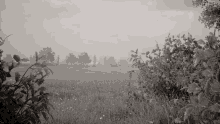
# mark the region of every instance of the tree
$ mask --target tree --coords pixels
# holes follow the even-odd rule
[[[95,67],[97,62],[97,58],[94,54],[93,61],[93,66]]]
[[[82,53],[78,56],[78,60],[79,64],[83,65],[87,65],[92,62],[91,61],[91,60],[88,54],[89,53],[84,52]]]
[[[108,66],[107,57],[105,56],[103,60],[103,65]]]
[[[129,65],[128,61],[124,59],[120,59],[119,61],[119,65],[124,67],[128,67]]]
[[[108,58],[106,62],[108,62],[106,64],[111,66],[112,67],[117,67],[117,63],[114,57],[112,56]]]
[[[59,65],[60,59],[59,55],[57,58],[57,65]]]
[[[99,67],[104,65],[104,59],[102,55],[99,59],[97,66]]]
[[[106,56],[103,58],[104,64],[106,67],[110,67],[108,66],[112,67],[117,67],[117,63],[114,57],[112,56],[108,57]]]
[[[209,28],[214,28],[214,36],[217,28],[218,32],[220,29],[220,15],[219,17],[220,9],[220,5],[218,3],[212,2],[208,2],[208,0],[193,0],[193,4],[195,7],[202,6],[200,7],[204,8],[202,13],[201,14],[200,18],[199,16],[199,21],[202,23],[204,23],[205,27],[211,29]]]
[[[55,52],[52,51],[52,48],[48,47],[44,48],[42,48],[44,49],[39,52],[39,56],[45,55],[44,59],[43,57],[42,60],[50,61],[48,62],[53,62],[55,59]]]
[[[66,58],[66,63],[69,64],[70,62],[71,65],[75,64],[78,60],[78,59],[73,53],[69,53],[69,54]]]
[[[17,67],[21,65],[22,61],[26,59],[22,58],[22,59],[17,55],[13,55],[12,63],[4,62],[6,61],[1,61],[0,66],[0,100],[1,98],[0,103],[1,108],[0,115],[1,116],[0,121],[3,124],[19,124],[23,123],[25,124],[30,123],[37,124],[45,122],[44,120],[49,121],[50,118],[53,119],[53,115],[50,112],[53,107],[49,100],[50,93],[48,92],[46,87],[42,86],[43,83],[45,83],[45,77],[49,76],[52,71],[52,70],[47,67],[44,63],[41,63],[37,62],[26,70],[26,72],[30,72],[29,74],[25,73],[21,75],[19,72],[15,72],[15,77],[12,77],[11,76],[10,73],[12,69]],[[6,57],[11,59],[11,55],[8,54]],[[36,55],[36,61],[39,58],[37,54]],[[11,77],[10,79],[5,78],[7,77]],[[4,69],[7,68],[6,70]]]

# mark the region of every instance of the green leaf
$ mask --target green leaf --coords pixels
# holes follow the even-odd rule
[[[39,58],[38,56],[38,52],[35,52],[36,60],[37,63]]]
[[[30,121],[34,124],[38,123],[36,122],[39,121],[39,118],[36,117],[34,113],[31,113],[30,118],[31,116]]]
[[[191,104],[194,104],[192,105],[197,106],[199,101],[198,102],[198,97],[196,96],[190,96],[190,100]]]
[[[16,72],[15,73],[15,81],[18,82],[21,76],[20,73]]]
[[[15,62],[20,62],[21,58],[20,60],[20,56],[16,55],[13,56],[13,58],[17,61]]]
[[[46,61],[43,61],[41,65],[42,68],[43,66],[43,68],[47,66],[47,65]]]
[[[194,63],[194,67],[196,67],[200,61],[201,60],[198,56],[196,59],[195,57]]]
[[[209,80],[208,80],[205,85],[204,89],[205,91],[205,95],[209,95],[210,94],[210,90],[211,86]]]
[[[40,87],[38,90],[38,91],[43,92],[47,89],[44,87]]]
[[[213,50],[209,49],[206,49],[204,52],[204,56],[207,58],[212,57],[215,55]]]
[[[43,111],[41,112],[43,116],[46,121],[49,119],[46,112]]]
[[[194,83],[190,83],[192,84],[189,84],[187,91],[189,93],[197,92],[196,91],[197,89],[195,88],[199,88],[198,84]]]
[[[15,95],[16,99],[21,98],[25,95],[21,93],[15,93]]]
[[[186,108],[186,110],[184,114],[184,121],[186,121],[192,113],[192,112],[194,109],[194,107],[188,107],[190,108]]]
[[[217,103],[213,104],[215,105],[210,106],[210,108],[209,109],[214,112],[220,112],[220,105]]]
[[[135,53],[138,54],[138,48]]]
[[[184,90],[189,88],[185,86],[186,87],[184,87],[179,90]]]
[[[208,77],[212,77],[213,75],[212,71],[209,69],[207,69],[203,71],[202,74],[203,76]]]
[[[176,115],[177,114],[179,109],[177,108],[179,107],[171,107],[170,111],[171,115]]]
[[[40,101],[39,100],[39,98],[35,96],[30,99],[34,102]]]
[[[211,86],[211,90],[214,92],[220,92],[220,84],[215,81],[214,83],[210,84]]]
[[[154,53],[158,50],[155,49],[153,49],[151,53]]]
[[[216,57],[214,58],[215,57],[208,59],[207,64],[208,66],[213,67],[218,61]]]
[[[203,66],[206,68],[208,68],[208,66],[206,62],[203,62]]]
[[[27,81],[26,80],[28,79],[24,78],[26,79],[22,80],[22,82],[26,89],[28,89]]]
[[[200,106],[201,104],[203,108],[204,107],[208,106],[209,102],[209,99],[205,97],[204,93],[201,92],[198,96],[198,99]]]
[[[44,84],[43,83],[45,80],[41,78],[39,79],[37,79],[36,82],[38,85]]]
[[[175,118],[174,122],[177,123],[182,123],[181,119],[177,117],[178,118]]]
[[[27,94],[27,92],[23,90],[21,90],[21,93]]]
[[[46,69],[47,69],[53,74],[54,73],[50,68],[46,67]]]
[[[34,96],[34,85],[31,83],[29,83],[29,86],[31,91],[31,95]]]
[[[204,40],[201,39],[196,42],[200,45],[205,45],[205,44]]]
[[[150,54],[150,52],[148,50],[146,53],[146,56]]]
[[[174,99],[174,104],[183,104],[185,102],[181,99]]]

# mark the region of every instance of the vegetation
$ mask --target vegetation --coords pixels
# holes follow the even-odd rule
[[[85,52],[81,53],[78,57],[78,62],[80,65],[87,66],[90,62],[91,64],[91,60],[87,52]]]
[[[97,61],[97,57],[95,55],[93,58],[93,67],[96,67]]]
[[[213,33],[209,34],[204,40],[197,40],[190,34],[186,37],[185,35],[169,36],[165,39],[164,47],[160,49],[158,43],[153,51],[139,54],[138,49],[133,51],[130,59],[133,63],[133,67],[138,68],[138,71],[134,70],[123,72],[120,67],[116,68],[108,68],[108,72],[104,70],[100,70],[96,68],[97,59],[94,55],[93,65],[90,69],[88,66],[92,61],[88,54],[84,52],[76,56],[72,52],[67,56],[66,63],[71,65],[78,64],[88,68],[74,69],[66,69],[59,65],[60,58],[58,57],[56,62],[57,66],[52,67],[52,71],[47,65],[55,61],[55,54],[50,47],[43,48],[40,52],[36,52],[35,55],[30,57],[31,66],[26,67],[23,74],[15,71],[22,63],[29,60],[25,58],[21,59],[18,55],[13,55],[7,54],[0,64],[0,122],[4,124],[13,124],[17,123],[28,124],[94,124],[135,124],[220,124],[220,41]],[[219,5],[215,3],[204,0],[194,0],[194,5],[205,7],[201,15],[200,20],[207,27],[219,30]],[[104,65],[111,67],[118,67],[116,66],[128,67],[129,63],[125,60],[120,60],[118,64],[114,57],[103,57]],[[53,71],[54,69],[57,73],[52,79],[46,79]],[[0,38],[3,42],[0,43],[0,47],[6,41]],[[145,62],[143,56],[147,58]],[[100,61],[97,65],[101,65]],[[61,78],[65,79],[62,82]],[[3,51],[0,51],[1,55]]]
[[[44,48],[42,48],[44,49],[39,52],[39,56],[43,56],[44,54],[44,57],[42,57],[42,60],[46,61],[51,63],[54,62],[55,58],[55,52],[52,51],[52,48],[48,47]]]
[[[151,52],[152,54],[148,52],[145,54],[148,59],[145,63],[141,61],[141,56],[134,53],[133,58],[134,65],[140,69],[139,82],[140,89],[142,89],[142,94],[148,94],[158,102],[162,103],[162,105],[166,111],[167,116],[167,120],[171,123],[205,123],[219,123],[219,102],[218,95],[220,85],[219,80],[219,47],[220,49],[219,42],[220,42],[211,32],[210,35],[206,37],[207,42],[200,40],[195,40],[190,34],[187,39],[183,34],[181,41],[180,35],[176,38],[168,36],[165,43],[164,48],[161,49],[158,47]]]
[[[215,29],[214,34],[215,35],[216,28],[219,32],[220,28],[220,19],[219,15],[220,7],[218,3],[216,2],[205,0],[193,0],[193,5],[197,7],[201,6],[203,9],[203,13],[202,11],[200,18],[199,16],[199,21],[205,25],[205,27],[211,29],[209,28],[213,28]]]
[[[2,61],[0,67],[1,67],[0,72],[1,72],[0,79],[1,77],[0,86],[0,102],[1,110],[0,117],[1,115],[0,122],[3,124],[18,124],[16,123],[22,124],[20,123],[27,124],[38,124],[42,122],[42,117],[47,121],[52,117],[50,113],[50,107],[53,107],[52,106],[49,102],[49,93],[45,92],[46,88],[42,85],[44,82],[44,78],[50,74],[50,69],[46,67],[45,63],[41,63],[37,62],[43,57],[38,57],[38,53],[36,51],[36,63],[27,69],[25,73],[21,75],[17,72],[16,71],[14,80],[6,78],[7,77],[11,77],[10,73],[12,69],[17,68],[20,64],[22,59],[17,55],[14,55],[13,58],[17,63],[17,64],[12,61],[11,63]],[[31,71],[29,75],[25,75],[29,71]]]
[[[75,64],[78,60],[78,59],[74,54],[70,53],[69,54],[66,58],[66,63],[69,64],[70,62],[71,65]]]

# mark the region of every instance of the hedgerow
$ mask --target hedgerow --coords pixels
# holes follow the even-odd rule
[[[167,118],[169,123],[206,123],[210,124],[218,121],[220,113],[220,70],[219,66],[220,60],[220,41],[211,33],[206,37],[206,41],[202,40],[196,40],[190,34],[186,39],[185,35],[181,36],[179,35],[176,37],[168,35],[165,41],[163,48],[159,48],[157,43],[157,47],[150,52],[142,53],[142,55],[145,55],[147,59],[146,61],[142,61],[142,56],[133,51],[133,55],[131,57],[131,61],[133,61],[133,66],[138,67],[140,71],[139,76],[139,88],[145,96],[147,95],[155,99],[163,105],[167,113]],[[162,101],[167,101],[163,104]]]
[[[54,117],[50,114],[50,110],[52,106],[53,109],[53,106],[49,103],[49,99],[48,98],[50,94],[46,92],[46,87],[42,86],[44,82],[46,77],[53,72],[47,66],[44,61],[43,63],[39,62],[39,60],[43,57],[39,57],[37,51],[36,54],[36,63],[30,66],[22,76],[19,72],[15,72],[15,76],[14,80],[10,80],[10,79],[5,77],[11,77],[10,72],[11,74],[11,70],[17,67],[21,64],[22,60],[18,55],[14,55],[13,57],[15,61],[10,62],[12,63],[7,63],[3,61],[1,61],[0,68],[0,74],[1,72],[0,79],[1,77],[0,84],[0,123],[3,124],[39,124],[43,122],[44,120],[48,121]],[[8,68],[8,72],[7,69],[4,68]],[[30,71],[30,74],[26,74],[29,73]]]

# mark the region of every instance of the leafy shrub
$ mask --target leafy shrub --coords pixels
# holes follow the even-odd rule
[[[163,49],[160,49],[157,43],[157,49],[152,50],[151,54],[148,52],[141,54],[146,56],[147,61],[143,61],[141,56],[136,51],[131,57],[134,66],[138,67],[140,71],[139,76],[139,83],[140,89],[142,89],[144,93],[151,94],[153,97],[166,100],[168,104],[169,103],[173,104],[168,106],[169,105],[164,104],[166,110],[169,117],[173,117],[168,122],[184,123],[188,122],[190,119],[190,123],[197,123],[201,122],[206,123],[211,123],[215,121],[219,120],[220,108],[219,102],[220,90],[220,70],[219,66],[220,58],[220,42],[211,32],[210,35],[206,37],[207,42],[200,40],[195,40],[190,34],[187,39],[184,34],[181,38],[178,34],[177,38],[172,37],[168,36],[165,41]]]
[[[0,107],[1,105],[0,112],[0,123],[5,124],[17,124],[15,123],[24,124],[38,124],[42,122],[41,118],[43,117],[46,121],[49,121],[49,119],[54,117],[50,114],[50,108],[53,107],[49,102],[48,98],[50,94],[46,92],[46,88],[41,85],[45,82],[44,81],[45,77],[49,75],[52,71],[46,66],[45,62],[40,63],[37,61],[41,59],[41,57],[38,57],[38,53],[36,51],[36,63],[30,66],[22,76],[17,72],[15,74],[15,80],[10,80],[5,77],[10,77],[10,73],[12,69],[19,66],[21,61],[20,57],[16,55],[14,58],[17,63],[16,66],[14,62],[12,62],[11,65],[8,63],[4,64],[6,63],[0,65],[0,79],[1,77],[0,86]],[[3,68],[7,68],[8,66],[8,72],[4,70],[3,69]],[[28,71],[30,71],[30,75],[26,75]]]

